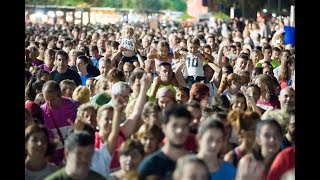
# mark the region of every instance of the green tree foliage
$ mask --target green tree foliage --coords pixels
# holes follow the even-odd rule
[[[136,0],[123,0],[121,1],[122,3],[122,8],[130,8],[134,9],[136,6],[136,2],[137,4]]]
[[[63,4],[61,5],[68,6],[76,6],[80,3],[84,1],[81,0],[67,0],[63,1]]]
[[[126,8],[135,9],[141,12],[153,11],[164,10],[185,11],[187,7],[186,2],[188,0],[25,0],[25,4],[46,5],[55,5],[72,6],[76,6],[81,3],[86,3],[93,7],[103,7],[122,8]],[[219,0],[222,1],[229,1],[227,0]]]
[[[122,1],[117,0],[119,1],[111,0],[104,0],[103,5],[105,7],[120,8],[122,7]]]
[[[137,11],[142,12],[148,12],[157,11],[161,9],[161,5],[160,1],[156,0],[136,0],[136,7]]]
[[[56,5],[56,2],[59,0],[25,0],[25,4],[34,5]]]
[[[172,0],[171,3],[171,9],[174,10],[181,11],[185,11],[187,7],[185,0]]]
[[[166,10],[170,9],[171,7],[171,0],[161,0],[161,9]]]

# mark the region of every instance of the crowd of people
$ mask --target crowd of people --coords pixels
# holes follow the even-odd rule
[[[290,24],[287,17],[270,19],[254,20],[247,19],[219,20],[184,27],[171,24],[153,29],[146,23],[138,24],[129,24],[125,23],[102,25],[48,24],[26,24],[25,35],[25,180],[43,179],[49,180],[60,179],[118,179],[143,180],[147,179],[200,180],[212,179],[217,180],[273,180],[294,179],[295,161],[295,51],[294,24]]]

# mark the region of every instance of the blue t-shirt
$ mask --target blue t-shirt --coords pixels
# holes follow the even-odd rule
[[[99,69],[99,59],[104,56],[100,56],[97,60],[94,56],[91,56],[90,59],[91,59],[94,66],[98,69]]]
[[[146,157],[140,164],[138,168],[138,171],[142,180],[146,179],[146,177],[150,175],[154,175],[161,179],[162,180],[167,180],[172,179],[172,174],[175,169],[176,162],[171,159],[164,154],[161,150],[159,150],[155,152]]]
[[[284,42],[287,44],[291,44],[295,46],[295,27],[288,26],[284,26],[285,33],[284,38]]]
[[[216,171],[212,173],[210,173],[211,179],[212,180],[234,180],[236,175],[236,168],[231,163],[223,161],[223,162],[220,168]]]
[[[93,76],[90,74],[85,75],[87,76],[81,75],[80,76],[82,82],[82,86],[86,86],[86,83],[87,79],[88,79]]]

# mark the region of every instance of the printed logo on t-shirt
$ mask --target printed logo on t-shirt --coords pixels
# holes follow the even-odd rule
[[[187,54],[186,59],[187,68],[188,67],[198,67],[198,57],[191,54]]]
[[[64,142],[68,137],[69,134],[70,136],[70,130],[71,126],[63,126],[65,127],[60,127],[59,129],[63,137]],[[51,129],[54,135],[54,138],[59,140],[57,145],[56,149],[59,149],[64,148],[63,144],[60,140],[60,137],[58,132],[56,128],[52,129]]]
[[[121,45],[123,47],[129,50],[133,51],[134,49],[134,44],[130,39],[126,38],[122,38]]]

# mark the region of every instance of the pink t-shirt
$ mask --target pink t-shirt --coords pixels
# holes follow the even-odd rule
[[[62,97],[62,104],[60,107],[54,108],[51,109],[57,126],[62,134],[64,141],[70,133],[70,128],[71,128],[70,124],[68,121],[69,118],[73,123],[75,121],[77,113],[77,107],[79,106],[79,102],[74,103],[69,99]],[[54,139],[55,138],[60,139],[59,136],[58,132],[53,122],[51,114],[47,103],[46,103],[41,106],[41,107],[43,111],[44,124],[49,130],[49,135],[50,139]],[[61,163],[64,156],[63,152],[64,148],[62,143],[59,143],[57,146],[55,151],[52,157],[52,161],[56,164],[58,165]]]
[[[112,172],[120,168],[119,155],[120,146],[125,140],[125,136],[121,127],[120,129],[120,133],[122,133],[122,135],[119,134],[117,141],[116,148],[113,154],[112,155],[112,159],[110,167],[111,172]],[[102,148],[103,144],[102,140],[99,135],[97,131],[95,134],[95,143],[94,147],[97,149],[98,149]]]

